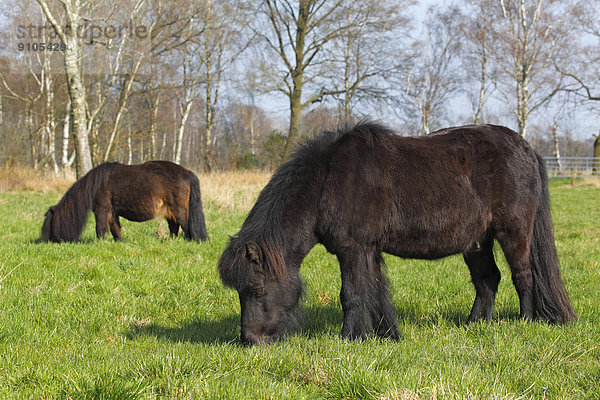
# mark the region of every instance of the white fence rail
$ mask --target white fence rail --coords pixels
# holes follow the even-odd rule
[[[595,176],[600,177],[600,158],[588,157],[544,157],[548,174],[551,177]]]

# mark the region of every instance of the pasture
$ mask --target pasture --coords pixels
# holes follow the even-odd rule
[[[358,343],[339,339],[342,317],[339,295],[341,284],[337,260],[319,245],[305,259],[301,272],[305,287],[296,332],[282,342],[263,347],[242,347],[239,343],[239,300],[236,292],[221,285],[216,266],[229,236],[237,232],[269,175],[257,173],[230,173],[199,176],[210,241],[199,243],[169,238],[166,222],[157,220],[141,223],[122,221],[123,242],[96,239],[92,217],[79,243],[39,243],[44,211],[61,198],[69,182],[55,183],[29,176],[0,186],[0,398],[206,398],[343,399],[582,398],[600,398],[600,190],[594,181],[551,180],[554,227],[564,283],[581,320],[559,327],[540,322],[527,323],[520,320],[518,299],[500,249],[494,250],[502,275],[492,323],[465,325],[475,293],[461,255],[434,261],[415,261],[386,256],[393,303],[398,313],[401,342],[371,338]]]

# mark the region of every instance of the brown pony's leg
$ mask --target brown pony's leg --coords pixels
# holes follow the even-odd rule
[[[113,213],[110,197],[110,195],[107,191],[103,191],[98,193],[94,200],[94,204],[92,210],[95,216],[96,226],[96,234],[98,239],[103,238],[105,234],[108,230],[110,225]]]
[[[177,216],[176,223],[178,227],[180,226],[183,232],[186,239],[191,239],[191,233],[188,226],[187,214],[186,213],[185,214],[183,209],[179,209],[177,214],[175,215]]]
[[[470,271],[473,284],[476,291],[476,295],[474,303],[468,318],[468,322],[474,322],[480,320],[491,320],[493,313],[493,309],[498,286],[501,276],[493,255],[493,237],[488,237],[479,244],[476,245],[463,254],[464,259]]]
[[[118,241],[122,240],[121,233],[121,228],[120,221],[118,216],[113,214],[110,219],[110,227],[111,233],[114,239],[114,240]]]
[[[108,219],[110,214],[107,208],[102,206],[97,206],[99,207],[95,207],[94,212],[96,224],[96,235],[98,239],[103,238],[105,234],[108,230],[109,223]]]
[[[178,235],[180,226],[175,219],[167,219],[168,224],[171,238],[172,237],[176,237]]]
[[[525,319],[533,320],[535,316],[533,302],[533,278],[530,260],[530,236],[522,230],[512,230],[514,231],[498,233],[497,238],[502,247],[506,259],[511,269],[512,279],[520,301],[520,316]]]

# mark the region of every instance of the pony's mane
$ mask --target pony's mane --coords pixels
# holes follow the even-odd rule
[[[93,202],[94,197],[99,188],[106,183],[113,167],[116,163],[113,162],[100,164],[74,183],[68,190],[58,204],[52,207],[47,214],[42,229],[42,239],[56,241],[73,241],[78,239],[87,221],[87,216]]]
[[[282,228],[282,219],[287,198],[292,188],[302,184],[306,179],[314,176],[325,164],[327,160],[326,151],[337,142],[348,136],[358,137],[364,140],[368,146],[372,147],[378,138],[394,135],[393,131],[378,123],[367,120],[363,120],[353,126],[344,126],[332,131],[326,131],[300,144],[289,160],[282,164],[275,172],[268,183],[263,189],[240,230],[235,236],[230,237],[230,242],[219,262],[219,269],[225,282],[234,287],[244,287],[249,277],[247,271],[234,270],[245,257],[246,244],[253,241],[261,248],[264,258],[265,271],[274,277],[280,278],[286,275],[287,268],[284,256],[287,244]]]

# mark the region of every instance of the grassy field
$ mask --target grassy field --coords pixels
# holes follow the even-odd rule
[[[28,184],[30,176],[0,185],[0,398],[144,398],[403,399],[441,399],[600,398],[600,190],[594,182],[553,181],[551,190],[557,245],[566,287],[582,320],[565,326],[552,326],[519,321],[517,297],[501,252],[496,251],[503,277],[492,323],[464,325],[475,294],[461,256],[430,262],[385,257],[403,340],[395,342],[373,338],[358,343],[339,340],[342,318],[339,300],[340,281],[337,261],[318,245],[303,263],[302,275],[306,285],[297,332],[284,342],[265,347],[244,348],[239,345],[239,303],[236,292],[222,287],[215,266],[229,236],[236,233],[268,176],[264,174],[232,174],[200,176],[211,241],[199,244],[168,238],[165,222],[134,223],[123,221],[123,242],[95,239],[92,219],[78,244],[50,244],[37,242],[45,210],[60,199],[69,181],[52,184],[47,178]]]

